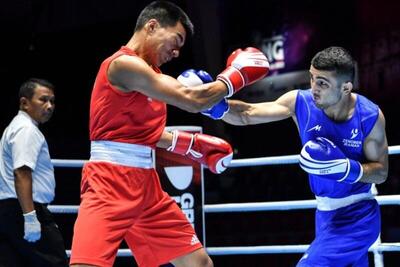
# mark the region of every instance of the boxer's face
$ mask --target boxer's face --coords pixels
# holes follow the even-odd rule
[[[175,26],[169,27],[162,27],[157,23],[153,27],[153,32],[151,37],[153,38],[153,44],[151,48],[153,52],[153,56],[151,62],[156,66],[160,66],[165,63],[166,63],[179,56],[180,49],[182,48],[185,42],[186,32],[184,28],[179,21]]]
[[[39,123],[44,123],[48,121],[51,117],[53,113],[55,106],[55,97],[53,91],[46,87],[39,85],[35,89],[34,94],[31,99],[21,98],[22,107],[24,111],[28,113],[32,119]]]
[[[336,73],[333,71],[324,71],[318,70],[311,66],[309,71],[310,73],[310,80],[313,98],[314,102],[319,108],[324,109],[334,105],[338,103],[341,99],[343,94],[342,89],[342,85],[337,77]]]

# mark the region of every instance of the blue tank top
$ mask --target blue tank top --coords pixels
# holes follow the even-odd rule
[[[315,104],[312,97],[311,89],[307,90],[299,90],[297,95],[295,111],[298,124],[301,141],[303,145],[308,141],[314,139],[319,136],[326,137],[335,143],[343,152],[347,157],[362,162],[365,160],[363,153],[363,144],[366,137],[368,136],[376,122],[379,114],[379,110],[378,106],[363,96],[356,94],[357,98],[353,115],[349,120],[342,122],[336,122],[331,119],[319,108]],[[346,197],[355,194],[368,192],[372,184],[359,182],[352,184],[341,183],[327,179],[318,178],[313,175],[309,175],[309,181],[312,192],[317,196],[325,197],[338,198]]]

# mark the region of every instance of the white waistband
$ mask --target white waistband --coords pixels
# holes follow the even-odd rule
[[[323,197],[315,196],[317,201],[317,209],[323,211],[328,211],[335,210],[340,208],[345,207],[363,200],[374,199],[374,195],[370,192],[366,192],[368,193],[362,193],[348,196],[348,197],[341,198],[337,198]]]
[[[151,147],[140,145],[109,141],[91,141],[91,152],[90,161],[99,161],[108,162],[116,164],[121,165],[132,167],[144,168],[148,169],[150,168],[154,168],[153,155]]]

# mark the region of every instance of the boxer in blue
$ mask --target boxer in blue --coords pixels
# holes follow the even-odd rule
[[[307,90],[295,90],[287,92],[275,101],[252,104],[234,100],[223,100],[215,106],[202,113],[215,119],[222,119],[230,124],[239,125],[266,123],[285,119],[291,117],[297,125],[303,147],[300,154],[300,167],[308,173],[310,185],[317,201],[315,238],[297,265],[298,267],[315,266],[329,267],[368,266],[368,249],[378,237],[380,230],[380,214],[379,207],[371,192],[372,183],[380,184],[386,180],[388,171],[388,148],[385,130],[385,118],[378,106],[363,96],[352,92],[355,72],[355,64],[353,58],[343,47],[330,47],[317,53],[311,61],[310,72],[311,89]]]

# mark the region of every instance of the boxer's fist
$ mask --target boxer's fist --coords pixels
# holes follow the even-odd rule
[[[189,157],[189,158],[207,166],[213,173],[220,173],[224,171],[230,163],[233,153],[232,149],[229,143],[222,139],[204,134],[196,133],[194,134],[176,130],[172,132],[173,136],[173,140],[171,146],[167,150],[175,153]]]
[[[195,86],[200,85],[204,83],[212,82],[213,80],[211,76],[205,71],[201,70],[197,71],[193,69],[190,69],[183,72],[177,79],[180,83],[186,86]],[[214,119],[221,119],[229,109],[228,103],[225,98],[211,108],[208,109],[201,112],[203,114]]]
[[[217,76],[217,80],[221,80],[227,85],[228,89],[228,97],[232,96],[235,93],[245,86],[249,85],[263,78],[268,74],[269,70],[269,63],[266,56],[259,50],[253,47],[249,47],[243,50],[239,49],[235,50],[228,58],[225,70]]]
[[[347,158],[341,150],[333,142],[326,138],[322,137],[317,137],[316,140],[309,140],[303,147],[300,154],[300,167],[308,173],[317,176],[351,184],[357,182],[361,179],[363,172],[362,165],[357,161]]]
[[[223,99],[212,107],[208,109],[201,112],[202,114],[207,116],[215,120],[217,120],[222,119],[225,114],[229,111],[229,105],[225,97]]]
[[[212,77],[205,71],[201,70],[197,71],[193,69],[188,69],[178,76],[177,80],[182,84],[186,86],[195,86],[200,85],[204,83],[208,83],[213,81]]]

